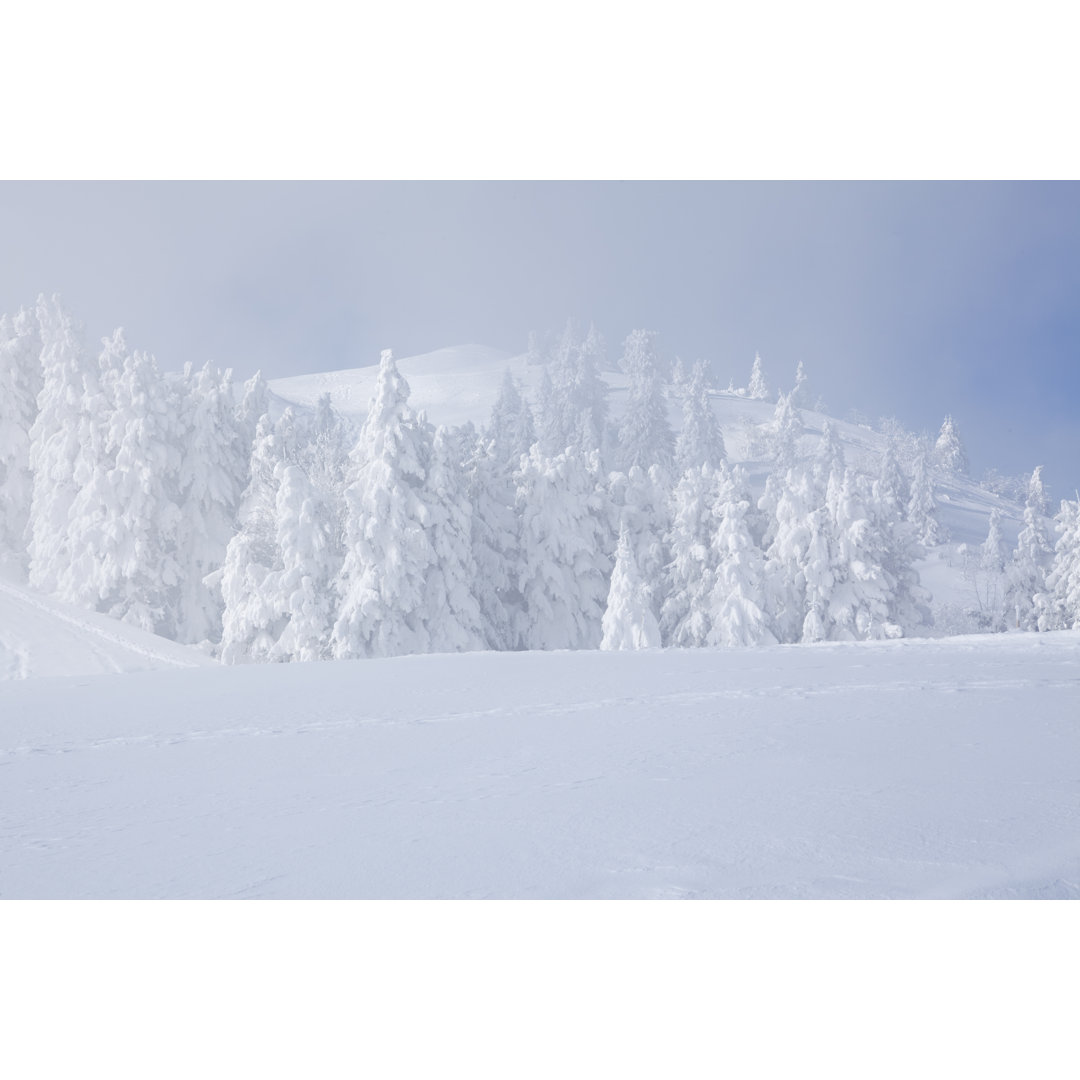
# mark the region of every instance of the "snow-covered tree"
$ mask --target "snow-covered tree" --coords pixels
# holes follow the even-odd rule
[[[604,508],[596,486],[597,462],[571,450],[549,459],[535,445],[516,476],[518,517],[520,524],[520,559],[518,585],[523,607],[517,618],[517,640],[520,647],[534,649],[564,649],[597,648],[601,639],[601,622],[608,589],[607,577],[610,565],[601,545]]]
[[[946,415],[937,440],[935,444],[933,460],[936,467],[949,474],[968,475],[968,461],[955,422],[950,415]]]
[[[41,352],[42,343],[37,319],[32,312],[22,308],[14,318],[0,316],[0,561],[8,560],[21,567],[25,560],[26,530],[29,521],[33,488],[33,476],[30,469],[30,434],[37,412],[37,398],[42,386]]]
[[[981,548],[980,566],[986,572],[1000,574],[1004,571],[1007,558],[1007,548],[1001,532],[1001,514],[999,508],[993,507],[989,517],[988,535]]]
[[[635,465],[646,468],[656,464],[670,473],[674,463],[674,438],[669,424],[661,374],[657,362],[654,345],[655,332],[639,330],[631,333],[624,343],[623,366],[630,376],[630,386],[625,415],[619,430],[617,464],[625,472]]]
[[[1065,629],[1080,629],[1080,501],[1062,500],[1059,511],[1054,520],[1057,534],[1053,564],[1047,576],[1045,591],[1036,595],[1034,603],[1038,629],[1042,631]]]
[[[548,364],[550,356],[544,339],[544,335],[536,331],[530,331],[528,335],[528,341],[526,355],[526,363],[531,366],[538,366]]]
[[[875,506],[875,489],[849,469],[831,475],[826,500],[832,582],[824,615],[828,638],[832,640],[853,640],[901,637],[905,629],[897,615],[912,619],[913,615],[906,609],[914,597],[910,563],[905,561],[906,551],[889,536],[888,508]],[[898,589],[903,589],[905,596],[898,595]]]
[[[675,456],[679,473],[708,464],[715,467],[725,458],[726,453],[722,435],[709,399],[704,361],[698,360],[693,367],[691,375],[684,388],[683,399],[683,421],[676,445]]]
[[[220,612],[222,599],[205,579],[221,567],[233,532],[237,509],[246,482],[249,451],[237,422],[231,371],[219,372],[208,363],[197,371],[187,364],[180,382],[181,398],[182,458],[179,475],[180,524],[177,544],[181,575],[177,635],[183,642],[194,643],[218,640],[221,631]]]
[[[429,637],[429,650],[433,652],[456,652],[483,648],[485,644],[482,614],[475,593],[478,570],[473,548],[473,508],[468,496],[467,479],[462,466],[464,451],[460,436],[441,426],[435,433],[430,464],[425,483],[425,500],[430,510],[429,538],[436,560],[426,576],[425,616]]]
[[[752,502],[743,470],[737,465],[729,474],[725,466],[721,465],[714,514],[717,523],[712,539],[715,568],[713,582],[708,601],[708,620],[710,628],[706,636],[707,644],[720,647],[733,647],[777,643],[766,616],[764,555],[754,538],[749,519]]]
[[[221,660],[228,664],[269,660],[290,618],[287,600],[280,587],[284,565],[279,541],[279,512],[294,514],[297,520],[303,504],[296,506],[296,484],[279,509],[279,488],[286,468],[294,466],[299,455],[299,442],[295,417],[290,407],[275,424],[266,413],[258,423],[250,458],[249,479],[237,512],[237,530],[228,543],[223,565],[211,575],[211,585],[223,598]],[[283,527],[288,536],[294,523],[286,522]]]
[[[823,515],[822,494],[817,488],[809,471],[802,467],[792,467],[784,473],[775,473],[768,478],[764,494],[759,501],[759,509],[767,516],[768,524],[763,541],[766,546],[765,585],[765,609],[771,629],[781,643],[793,643],[802,640],[808,610],[806,568],[813,554],[810,547],[820,548],[822,544]]]
[[[1009,570],[1009,582],[1006,600],[1006,613],[1013,619],[1017,629],[1033,630],[1038,626],[1034,602],[1035,596],[1045,591],[1047,573],[1053,557],[1046,514],[1047,498],[1041,475],[1042,466],[1038,466],[1030,478],[1024,514],[1024,525],[1020,532]]]
[[[814,473],[816,481],[823,490],[833,474],[843,475],[845,464],[843,448],[830,421],[826,420],[823,426],[821,438],[814,459]]]
[[[716,473],[709,465],[684,472],[674,491],[670,526],[664,543],[670,560],[666,569],[660,623],[664,644],[680,647],[700,647],[705,645],[711,628],[709,599],[714,585],[717,553],[713,541],[716,528],[715,512],[718,489]]]
[[[613,473],[609,476],[607,504],[611,513],[607,536],[613,540],[624,532],[633,550],[634,560],[649,595],[653,613],[658,616],[663,599],[662,580],[667,557],[664,541],[670,527],[668,500],[668,483],[665,475],[656,465],[647,472],[635,465],[628,473]]]
[[[549,367],[544,367],[536,395],[534,412],[536,428],[536,439],[545,455],[554,456],[562,452],[572,442],[568,438],[561,398],[557,392]]]
[[[769,396],[769,388],[763,370],[760,354],[755,353],[750,379],[747,389],[747,397],[756,400],[767,400]]]
[[[79,436],[82,419],[84,357],[80,332],[56,295],[49,301],[40,296],[35,313],[41,330],[43,382],[38,398],[38,411],[30,431],[30,467],[33,477],[33,490],[28,530],[29,580],[33,587],[50,594],[56,590],[59,576],[72,563],[68,529],[69,513],[78,493],[75,472],[80,452]]]
[[[809,408],[811,404],[808,390],[806,386],[807,378],[802,360],[798,360],[795,376],[795,384],[790,396],[793,405],[798,408]]]
[[[504,374],[499,393],[494,404],[485,436],[493,445],[493,453],[499,463],[511,470],[517,467],[521,456],[527,453],[536,439],[532,413],[509,369]]]
[[[111,525],[119,512],[110,478],[115,464],[116,442],[108,438],[117,402],[117,388],[121,373],[129,354],[123,330],[118,328],[111,337],[102,339],[103,348],[96,365],[86,364],[82,371],[78,410],[78,451],[74,459],[72,478],[76,490],[68,514],[65,542],[69,556],[57,568],[54,592],[70,603],[95,609],[107,589],[106,580],[116,573]]]
[[[803,424],[799,412],[794,406],[789,395],[781,394],[777,403],[772,422],[768,431],[767,441],[770,456],[774,462],[776,472],[782,473],[794,466],[799,458],[798,444],[803,432]]]
[[[882,456],[877,480],[878,488],[877,499],[891,507],[897,520],[904,520],[911,494],[909,485],[900,463],[895,439],[889,438]]]
[[[601,448],[607,417],[607,386],[599,376],[598,355],[595,339],[591,345],[580,341],[572,320],[568,322],[551,365],[550,386],[542,379],[540,391],[540,441],[546,452],[553,455],[570,446],[575,446],[585,454]]]
[[[515,509],[516,489],[508,464],[501,460],[492,441],[482,438],[475,441],[466,462],[467,496],[472,508],[471,522],[473,556],[477,567],[474,593],[478,602],[484,640],[489,649],[502,650],[516,647],[516,626],[524,603],[517,588],[518,544],[518,526]]]
[[[180,510],[177,504],[180,455],[175,398],[151,355],[137,351],[123,354],[121,370],[113,387],[113,400],[106,445],[112,464],[106,482],[108,515],[105,530],[104,559],[98,571],[98,608],[111,616],[171,638],[176,632],[176,608],[181,569],[176,557]]]
[[[373,401],[350,459],[347,490],[346,555],[337,586],[341,600],[332,635],[333,654],[338,659],[428,652],[431,638],[426,623],[426,578],[437,562],[430,538],[431,511],[424,499],[424,488],[431,457],[431,432],[408,405],[409,388],[387,349],[382,355]]]
[[[607,348],[605,338],[597,329],[591,321],[582,346],[587,362],[593,369],[598,371],[607,370],[608,366]]]
[[[937,501],[934,495],[933,477],[929,465],[928,455],[925,447],[920,447],[914,458],[907,513],[907,519],[915,527],[917,540],[925,546],[932,546],[944,542],[947,534],[937,519]]]
[[[274,575],[270,590],[275,595],[274,614],[287,620],[266,654],[272,660],[316,661],[329,658],[334,602],[333,583],[340,566],[334,535],[334,515],[323,494],[312,483],[302,468],[281,461],[275,468],[277,491],[275,500],[277,556],[280,568]]]
[[[243,392],[236,413],[236,417],[240,440],[245,452],[250,452],[255,436],[259,420],[266,414],[269,408],[269,388],[260,370],[243,384]],[[325,394],[328,403],[329,396]]]
[[[602,639],[599,647],[603,650],[642,649],[659,647],[661,643],[660,629],[652,609],[650,592],[640,575],[628,533],[624,527],[619,537],[614,569],[612,573],[606,608],[602,621]]]

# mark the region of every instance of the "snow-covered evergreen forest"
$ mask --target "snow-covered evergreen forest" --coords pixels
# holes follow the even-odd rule
[[[743,388],[716,386],[709,365],[664,359],[653,331],[634,329],[611,355],[596,328],[530,337],[526,362],[541,373],[531,393],[507,370],[486,423],[436,426],[410,404],[410,389],[389,351],[382,355],[372,400],[361,423],[338,413],[326,394],[311,408],[284,402],[259,375],[243,383],[210,365],[162,373],[152,355],[130,348],[121,329],[92,349],[59,299],[40,297],[35,307],[0,319],[0,565],[38,591],[207,651],[228,663],[355,658],[472,650],[634,649],[661,646],[724,647],[1017,629],[1033,631],[1080,627],[1080,502],[1064,500],[1053,516],[1038,466],[1022,486],[990,476],[983,488],[1022,519],[1015,545],[1006,541],[996,504],[982,545],[952,543],[940,511],[943,486],[969,470],[957,423],[947,415],[935,440],[909,432],[894,421],[878,425],[877,451],[851,454],[828,418],[812,436],[807,419],[825,412],[799,362],[785,391],[756,355]],[[937,605],[920,571],[931,554],[969,584],[962,605]],[[771,419],[722,430],[713,404],[724,395],[775,406]],[[612,409],[606,372],[626,380],[620,410]]]

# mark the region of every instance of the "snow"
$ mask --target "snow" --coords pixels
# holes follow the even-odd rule
[[[427,898],[431,897],[674,898],[1080,897],[1080,632],[1060,632],[745,649],[432,655],[333,663],[201,668],[9,682],[0,686],[0,894],[5,898]],[[105,621],[81,614],[84,631]],[[5,588],[4,607],[22,600]]]
[[[46,676],[79,676],[169,668],[217,666],[215,661],[198,651],[101,615],[51,599],[0,576],[0,681]]]
[[[427,410],[429,420],[434,424],[457,425],[471,420],[479,425],[486,423],[496,398],[504,371],[508,367],[519,377],[528,372],[536,372],[536,382],[543,368],[526,368],[524,355],[515,357],[504,351],[479,344],[446,348],[397,361],[397,367],[410,386],[410,405],[416,411]],[[345,416],[361,420],[366,416],[375,388],[379,364],[364,367],[277,379],[268,383],[272,392],[288,402],[313,408],[321,394],[329,393],[334,407]]]

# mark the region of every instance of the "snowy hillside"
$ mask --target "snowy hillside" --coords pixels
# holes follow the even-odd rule
[[[504,373],[510,371],[535,409],[545,366],[528,364],[526,354],[513,355],[482,345],[462,345],[397,360],[397,367],[410,386],[410,403],[435,424],[456,425],[470,423],[480,430],[489,422]],[[975,603],[977,586],[954,551],[963,543],[977,548],[986,539],[991,511],[1000,512],[1002,537],[1011,550],[1023,524],[1022,506],[990,491],[966,475],[946,474],[936,477],[937,516],[950,542],[916,564],[921,579],[932,595],[934,609],[958,608]],[[774,419],[776,400],[754,400],[742,394],[712,389],[708,398],[723,435],[729,460],[744,465],[754,494],[759,497],[773,465],[761,441]],[[269,388],[279,400],[278,411],[287,404],[313,409],[321,394],[329,394],[336,409],[359,425],[367,414],[375,388],[379,364],[359,368],[310,374],[270,381]],[[810,459],[828,421],[841,445],[847,464],[874,475],[889,439],[866,424],[841,420],[810,409],[801,409],[804,430],[799,440],[799,453]],[[622,372],[602,369],[599,373],[607,388],[611,416],[616,421],[625,413],[630,379]],[[681,407],[671,386],[668,390],[668,419],[675,432],[682,426]]]
[[[936,440],[887,419],[872,427],[815,412],[803,365],[791,373],[790,389],[756,357],[745,389],[712,387],[707,364],[672,361],[658,352],[655,330],[633,329],[610,357],[601,334],[569,324],[558,341],[533,335],[521,357],[473,344],[396,361],[388,350],[376,366],[265,382],[258,374],[242,385],[209,364],[166,374],[117,329],[94,356],[60,299],[39,297],[36,307],[0,319],[0,561],[37,592],[208,652],[228,663],[367,658],[438,652],[770,645],[1080,627],[1080,509],[1064,502],[1055,518],[1038,469],[1024,478],[995,478],[997,494],[970,479],[958,426],[947,414]]]
[[[169,668],[216,666],[216,662],[201,652],[137,629],[110,618],[45,597],[0,576],[0,681],[45,676],[79,676]]]
[[[517,356],[483,345],[462,345],[397,360],[397,367],[410,386],[410,404],[435,424],[458,425],[470,422],[479,429],[488,423],[504,373],[508,370],[534,402],[545,367],[527,364],[525,353]],[[989,512],[996,507],[1002,512],[1005,540],[1014,544],[1022,516],[1015,503],[997,496],[964,476],[945,476],[939,481],[940,517],[954,543],[980,544],[986,537]],[[339,413],[359,422],[367,415],[379,370],[378,363],[358,368],[302,375],[269,381],[270,391],[284,402],[312,409],[321,395],[327,392]],[[770,464],[752,445],[753,428],[764,428],[773,421],[776,399],[761,401],[714,389],[709,396],[731,460],[747,464],[752,479],[761,487]],[[849,463],[873,472],[888,440],[867,425],[848,422],[806,409],[802,411],[805,429],[799,449],[809,457],[820,437],[826,420],[834,426]],[[624,413],[629,379],[623,372],[604,370],[599,373],[608,389],[612,416],[617,419]],[[679,404],[669,395],[669,421],[676,431],[682,425]]]
[[[450,897],[705,898],[1080,897],[1080,632],[730,650],[496,653],[133,673],[117,678],[27,681],[0,685],[0,896],[7,898],[397,898]]]

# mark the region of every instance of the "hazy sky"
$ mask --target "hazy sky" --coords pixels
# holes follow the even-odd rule
[[[0,183],[0,311],[31,303],[38,292],[60,292],[85,327],[91,344],[116,325],[125,326],[130,346],[152,350],[166,369],[210,358],[246,377],[260,367],[268,377],[372,363],[385,346],[402,356],[471,341],[523,352],[529,329],[560,329],[568,316],[595,321],[614,353],[633,327],[656,329],[666,354],[710,360],[721,379],[743,385],[757,349],[773,386],[789,387],[798,359],[833,414],[894,415],[910,427],[936,430],[947,411],[956,417],[976,474],[990,467],[1017,473],[1044,462],[1054,496],[1071,495],[1080,475],[1080,184],[545,183],[541,184],[353,183],[306,184]]]

